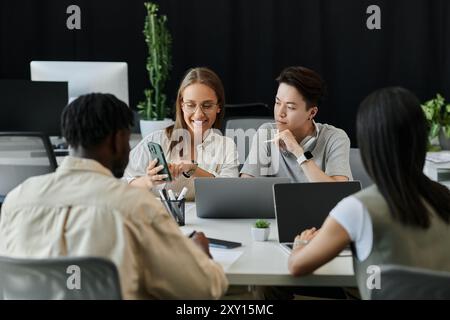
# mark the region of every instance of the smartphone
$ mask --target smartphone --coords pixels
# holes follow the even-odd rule
[[[213,238],[208,238],[209,242],[209,246],[212,247],[218,248],[229,249],[235,248],[241,246],[242,244],[238,242],[227,241]]]
[[[157,174],[166,174],[169,176],[163,180],[166,181],[172,181],[172,178],[169,170],[168,165],[163,152],[162,148],[158,143],[150,142],[148,144],[148,148],[150,152],[152,159],[157,159],[157,163],[156,166],[163,165],[163,169]]]

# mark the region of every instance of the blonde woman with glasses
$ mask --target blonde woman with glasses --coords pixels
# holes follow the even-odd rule
[[[130,185],[151,189],[167,182],[163,181],[167,176],[159,173],[164,167],[156,164],[156,160],[152,159],[147,146],[148,142],[155,142],[161,145],[166,158],[173,181],[166,184],[166,188],[172,189],[176,192],[180,192],[183,187],[187,187],[189,191],[185,198],[192,201],[194,194],[193,179],[197,177],[238,177],[238,157],[235,144],[233,140],[222,135],[219,131],[224,114],[225,93],[222,83],[218,76],[211,70],[206,68],[195,68],[188,71],[180,85],[176,102],[176,117],[174,125],[164,130],[154,132],[144,138],[131,152],[129,164],[125,173],[125,177]]]

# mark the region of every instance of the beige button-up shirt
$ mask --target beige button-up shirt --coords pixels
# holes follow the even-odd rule
[[[238,165],[239,166],[236,146],[233,140],[220,134],[215,130],[210,130],[202,143],[197,146],[197,162],[199,167],[217,177],[239,177]],[[164,129],[153,133],[147,136],[131,151],[129,163],[124,175],[125,179],[130,183],[134,178],[146,175],[146,169],[152,159],[149,150],[147,146],[148,142],[154,142],[160,144],[166,157],[167,162],[174,163],[189,160],[184,156],[180,156],[180,148],[184,147],[184,155],[188,154],[186,151],[190,152],[190,148],[181,144],[170,151],[170,144],[172,140],[168,138]],[[188,193],[185,197],[191,201],[194,197],[194,178],[186,178],[181,175],[178,179],[171,183],[164,185],[168,189],[172,189],[176,192],[180,192],[183,187],[188,187]],[[173,140],[177,141],[178,136],[173,133]]]
[[[31,178],[9,193],[1,210],[0,227],[0,255],[24,258],[44,258],[60,256],[94,256],[107,258],[113,261],[118,269],[124,299],[142,299],[146,298],[161,299],[199,299],[219,298],[225,293],[228,284],[222,267],[209,258],[189,239],[183,235],[171,216],[169,216],[159,201],[148,191],[138,188],[130,187],[124,182],[113,177],[111,172],[96,161],[72,157],[67,157],[55,173]]]

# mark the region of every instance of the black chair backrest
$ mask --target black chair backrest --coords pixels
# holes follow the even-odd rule
[[[4,196],[10,191],[29,177],[50,173],[55,171],[57,167],[57,163],[49,137],[43,133],[31,132],[0,132],[0,176],[2,177],[0,181],[0,195]]]
[[[244,104],[225,104],[225,113],[222,125],[221,131],[225,134],[225,129],[228,119],[245,118],[271,117],[273,118],[273,110],[270,109],[267,104],[261,103],[248,103]]]
[[[258,102],[258,103],[231,104],[225,104],[225,118],[236,117],[258,117],[273,116],[273,110],[271,110],[267,104]]]
[[[83,257],[43,259],[20,259],[4,257],[0,257],[0,298],[4,300],[8,299],[20,300],[24,299],[29,300],[79,299],[86,300],[96,299],[101,300],[114,300],[121,299],[121,294],[119,278],[117,270],[115,266],[111,261],[101,258],[87,257]]]

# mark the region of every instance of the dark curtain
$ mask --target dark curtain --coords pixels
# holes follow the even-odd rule
[[[219,74],[225,85],[228,103],[264,102],[272,106],[276,89],[275,78],[284,67],[291,65],[307,66],[321,73],[328,85],[328,97],[320,108],[318,121],[332,124],[346,130],[355,146],[354,130],[356,111],[361,100],[374,89],[392,85],[402,85],[414,91],[421,100],[430,99],[437,91],[450,99],[450,1],[443,0],[214,0],[160,0],[160,11],[168,16],[170,29],[173,36],[173,69],[167,92],[173,104],[178,84],[187,69],[194,66],[209,66]],[[145,68],[146,49],[142,33],[145,11],[141,0],[0,0],[0,78],[29,78],[29,61],[34,60],[64,60],[125,61],[129,63],[130,103],[133,108],[143,97],[143,91],[148,81]],[[82,12],[82,31],[69,31],[66,27],[66,8],[72,4],[80,5]],[[382,29],[373,31],[366,29],[366,8],[373,3],[381,7]]]

